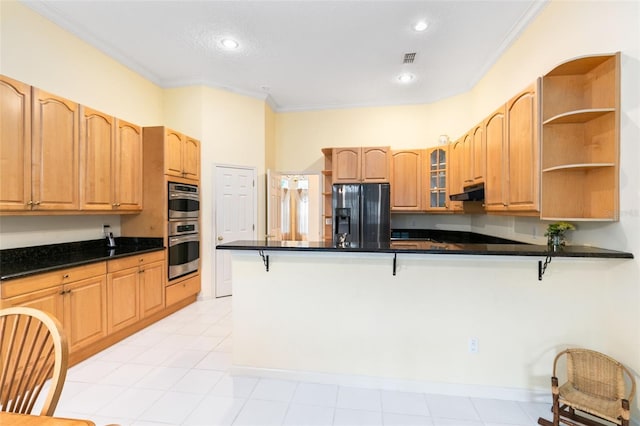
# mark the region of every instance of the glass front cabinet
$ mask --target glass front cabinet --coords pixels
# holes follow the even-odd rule
[[[424,205],[426,209],[431,211],[446,210],[448,206],[447,195],[447,151],[446,147],[438,147],[427,150],[427,156],[428,160],[425,162],[428,169],[427,174],[428,178],[428,182],[426,194],[426,199]]]

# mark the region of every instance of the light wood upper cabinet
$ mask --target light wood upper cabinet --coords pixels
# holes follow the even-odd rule
[[[32,192],[31,201],[33,210],[79,210],[79,105],[66,99],[48,93],[33,87],[32,96]]]
[[[333,183],[354,183],[361,182],[361,169],[362,165],[361,156],[361,148],[335,148],[333,151]]]
[[[117,118],[116,123],[116,134],[114,154],[114,190],[116,209],[119,211],[140,211],[143,207],[143,148],[142,131],[141,127]]]
[[[120,211],[140,211],[142,207],[142,132],[140,127],[86,107],[81,107],[81,156],[80,160],[82,189],[81,194],[81,210]]]
[[[526,88],[511,99],[506,105],[506,133],[508,144],[507,159],[508,163],[507,168],[507,209],[513,211],[539,211],[540,147],[538,131],[539,123],[538,94],[538,81]]]
[[[195,180],[199,180],[200,174],[200,142],[197,140],[170,129],[166,129],[165,140],[165,174]]]
[[[114,157],[112,153],[115,145],[115,130],[113,117],[87,107],[81,107],[81,161],[81,180],[82,184],[81,195],[81,209],[86,210],[110,210],[115,202],[114,185]]]
[[[390,151],[389,147],[363,147],[361,153],[362,158],[361,163],[361,172],[362,182],[380,182],[382,183],[390,181]]]
[[[444,211],[448,209],[450,202],[448,196],[447,169],[448,171],[448,146],[441,146],[429,149],[425,151],[423,162],[423,171],[422,175],[425,180],[424,185],[425,189],[423,192],[425,196],[423,203],[423,210],[432,211]]]
[[[423,162],[424,150],[398,150],[396,151],[391,151],[391,211],[418,211],[422,209]]]
[[[332,170],[333,183],[343,183],[390,182],[390,151],[389,147],[356,147],[354,148],[334,148],[332,155],[333,159]]]
[[[542,193],[541,218],[548,220],[581,220],[614,221],[619,219],[620,58],[620,52],[612,55],[599,55],[580,57],[561,64],[544,76],[542,85],[543,97],[542,114],[543,118],[542,135]]]
[[[465,165],[465,158],[466,154],[465,149],[464,138],[462,138],[450,144],[449,149],[449,166],[447,170],[447,176],[448,194],[460,194],[463,190],[466,170]],[[448,205],[448,209],[453,212],[462,211],[463,207],[462,201],[453,201],[449,200]]]
[[[505,132],[506,125],[505,106],[503,105],[485,120],[486,160],[485,195],[485,210],[490,211],[505,211],[507,206],[505,190],[506,180],[505,170],[506,164],[505,158],[507,150]]]
[[[31,191],[31,86],[25,84],[0,75],[0,210],[9,210],[18,211],[30,209]]]
[[[471,177],[473,183],[485,182],[486,158],[486,144],[484,123],[480,123],[471,131],[472,145],[472,160],[471,165],[472,172]]]
[[[183,167],[184,177],[189,179],[196,180],[200,180],[200,142],[193,138],[191,138],[185,135],[183,155]]]

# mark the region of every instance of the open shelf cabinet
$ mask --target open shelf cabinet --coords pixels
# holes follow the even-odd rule
[[[620,95],[620,53],[609,55],[586,56],[572,60],[560,65],[544,76],[542,84],[542,193],[541,218],[547,220],[577,220],[616,221],[619,216],[619,133]]]
[[[323,148],[322,152],[324,156],[324,169],[322,170],[323,182],[322,181],[323,187],[322,191],[323,197],[323,237],[325,241],[331,241],[333,234],[332,202],[333,164],[333,148]]]

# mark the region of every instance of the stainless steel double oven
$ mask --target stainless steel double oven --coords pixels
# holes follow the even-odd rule
[[[200,247],[199,217],[200,213],[200,195],[198,186],[189,184],[168,182],[168,244],[169,248],[168,263],[168,276],[169,280],[194,272],[199,269]]]

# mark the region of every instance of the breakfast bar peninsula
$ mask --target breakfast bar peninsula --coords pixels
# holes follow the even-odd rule
[[[528,400],[549,394],[549,368],[558,349],[574,342],[609,339],[619,326],[615,312],[605,318],[593,315],[603,303],[612,303],[621,288],[632,284],[607,280],[612,270],[630,268],[632,254],[590,247],[570,246],[551,254],[547,247],[527,244],[455,243],[397,240],[384,244],[355,247],[337,247],[328,242],[236,241],[216,246],[232,253],[234,335],[233,363],[235,372],[296,380],[301,379],[358,386]],[[635,309],[633,301],[615,300],[618,309]],[[537,262],[546,260],[546,272],[540,281]],[[571,317],[572,321],[557,321],[558,314]]]

